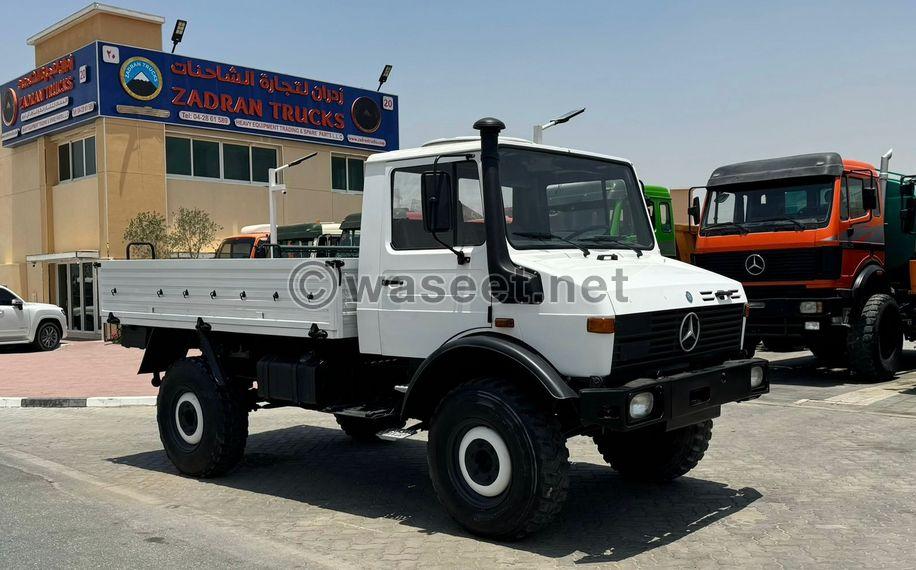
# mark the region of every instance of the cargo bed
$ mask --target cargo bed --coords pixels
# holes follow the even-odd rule
[[[123,325],[137,325],[160,328],[193,329],[200,318],[216,331],[305,338],[314,324],[332,339],[351,338],[357,336],[355,296],[351,290],[357,274],[358,259],[280,259],[193,259],[111,260],[102,262],[98,273],[100,308],[104,318],[113,317]],[[305,270],[308,276],[303,287],[301,280]],[[316,296],[311,300],[306,298],[310,292]]]

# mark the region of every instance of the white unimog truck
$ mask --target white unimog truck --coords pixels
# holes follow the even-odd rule
[[[684,475],[702,459],[722,404],[756,398],[768,391],[765,360],[740,358],[747,300],[739,282],[663,257],[656,246],[636,172],[627,160],[498,137],[505,125],[489,117],[474,124],[481,136],[432,142],[420,148],[374,155],[367,160],[359,257],[298,259],[283,248],[270,259],[104,261],[100,271],[101,308],[111,324],[120,325],[122,346],[146,349],[140,369],[158,388],[158,426],[168,456],[181,473],[201,477],[219,476],[240,463],[245,448],[249,411],[291,405],[333,413],[345,432],[356,439],[399,438],[428,428],[428,464],[437,496],[451,516],[473,533],[505,539],[519,538],[547,524],[562,507],[568,489],[568,437],[590,435],[609,464],[623,476],[661,482]]]

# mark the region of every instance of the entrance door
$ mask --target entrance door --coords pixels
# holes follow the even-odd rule
[[[88,332],[93,333],[100,330],[99,316],[96,309],[98,293],[96,287],[96,270],[92,262],[57,264],[58,279],[57,304],[63,308],[68,320],[68,330],[74,332]]]

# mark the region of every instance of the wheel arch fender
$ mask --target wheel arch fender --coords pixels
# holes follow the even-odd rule
[[[413,375],[404,396],[401,412],[402,420],[411,417],[428,420],[441,397],[464,380],[469,380],[462,373],[481,371],[510,372],[529,377],[532,385],[552,401],[572,401],[578,398],[577,392],[571,388],[562,375],[540,353],[517,339],[495,334],[484,333],[471,335],[448,341],[423,361]]]
[[[852,288],[853,299],[858,302],[862,301],[869,295],[876,292],[889,292],[890,288],[885,270],[880,264],[873,262],[866,264],[863,268],[859,270],[854,280]]]

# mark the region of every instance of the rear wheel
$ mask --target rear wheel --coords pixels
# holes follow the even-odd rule
[[[887,294],[879,293],[870,296],[862,307],[860,313],[853,321],[847,344],[850,362],[850,369],[856,374],[866,379],[883,380],[890,378],[897,370],[902,349],[903,337],[899,308],[894,298]]]
[[[666,432],[661,428],[652,428],[630,433],[609,433],[598,435],[593,438],[606,462],[623,476],[637,480],[655,482],[670,481],[685,474],[695,467],[704,456],[711,438],[713,422],[709,420],[701,423]]]
[[[157,418],[161,441],[170,460],[183,474],[199,477],[214,477],[224,474],[236,466],[243,457],[247,437],[248,423],[247,408],[242,390],[235,390],[228,386],[218,386],[203,358],[184,358],[174,363],[166,372],[157,400]]]
[[[485,379],[459,386],[445,397],[434,414],[429,435],[428,458],[431,478],[439,500],[454,519],[473,533],[503,539],[518,539],[548,524],[561,509],[568,492],[568,452],[559,422],[548,409],[509,381],[500,379]]]

